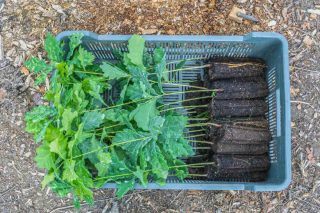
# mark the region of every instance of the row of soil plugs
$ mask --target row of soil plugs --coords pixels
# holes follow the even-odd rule
[[[220,89],[210,101],[204,99],[193,103],[196,104],[209,105],[209,110],[203,109],[197,110],[197,115],[206,115],[213,123],[221,125],[220,127],[214,126],[191,130],[191,134],[196,137],[201,136],[203,140],[210,142],[210,147],[202,147],[197,143],[198,154],[193,158],[190,159],[190,163],[208,161],[214,164],[204,167],[190,168],[191,176],[196,179],[204,178],[208,180],[225,181],[242,181],[246,182],[263,181],[267,176],[267,172],[269,168],[268,148],[268,144],[271,140],[271,136],[265,116],[268,109],[266,98],[268,94],[268,87],[265,78],[265,63],[255,60],[246,61],[240,60],[208,62],[212,65],[205,72],[203,81],[197,83],[198,86],[202,86],[209,89]],[[202,130],[205,134],[199,134]]]

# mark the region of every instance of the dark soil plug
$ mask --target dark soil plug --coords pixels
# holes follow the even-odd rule
[[[216,129],[211,128],[209,133],[210,137],[215,138],[217,138],[220,142],[224,143],[241,144],[259,144],[268,143],[271,139],[271,135],[268,129],[260,128],[255,128],[243,126],[234,125],[230,124],[226,124],[221,128],[214,128]]]
[[[221,89],[224,90],[220,92],[216,92],[215,99],[249,99],[266,97],[268,94],[268,87],[266,81],[261,77],[257,77],[253,78],[247,78],[235,79],[221,80],[205,82],[206,87],[210,89]]]
[[[214,173],[214,171],[210,170],[208,170],[208,178],[209,180],[220,181],[228,181],[247,182],[253,182],[264,181],[267,177],[267,171],[249,172],[220,172]]]
[[[233,78],[248,77],[263,76],[265,72],[264,68],[266,68],[264,64],[260,62],[254,62],[256,61],[250,62],[231,62],[225,61],[227,62],[214,62],[210,65],[212,65],[208,70],[207,77],[211,80],[226,79]]]
[[[246,155],[214,155],[212,159],[216,164],[216,172],[232,173],[236,172],[241,173],[246,172],[250,172],[267,171],[269,167],[269,160],[267,155],[258,155],[254,156]]]
[[[227,117],[247,117],[262,116],[266,113],[268,109],[267,104],[264,100],[216,100],[212,99],[209,108],[212,118]]]

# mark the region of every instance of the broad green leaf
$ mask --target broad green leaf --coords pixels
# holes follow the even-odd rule
[[[157,95],[157,94],[152,87],[148,79],[148,74],[145,70],[145,69],[140,67],[134,66],[128,66],[128,70],[132,77],[133,82],[137,84],[143,84],[145,87],[147,92],[153,95]]]
[[[50,150],[52,152],[56,153],[63,159],[65,159],[67,154],[67,149],[66,151],[67,145],[67,140],[62,136],[60,137],[59,137],[54,140],[49,144]]]
[[[94,59],[95,59],[94,55],[83,48],[84,47],[80,47],[79,46],[78,51],[76,54],[78,61],[79,59],[80,64],[85,71],[86,69],[86,67],[93,64]]]
[[[64,181],[59,178],[56,178],[55,180],[49,183],[49,186],[52,190],[53,191],[59,195],[59,196],[63,197],[68,196],[66,195],[72,191],[72,186],[68,183]]]
[[[126,92],[126,96],[131,100],[135,100],[142,99],[149,97],[151,97],[146,91],[146,86],[141,82],[137,82],[139,83],[134,83],[129,85]]]
[[[100,66],[102,70],[104,73],[104,77],[108,78],[110,80],[116,79],[119,80],[119,79],[129,77],[130,75],[119,68],[106,62],[102,62],[104,63]]]
[[[87,78],[82,81],[82,85],[83,91],[87,93],[93,97],[98,100],[103,104],[106,105],[103,99],[103,95],[101,95],[109,85],[110,84],[107,84],[103,78],[99,77],[89,77],[91,78]]]
[[[79,160],[81,161],[78,161],[75,167],[75,169],[76,173],[79,178],[85,185],[85,186],[89,187],[93,187],[93,181],[92,176],[90,172],[87,168],[84,160]]]
[[[36,76],[35,81],[35,85],[39,85],[44,83],[48,74],[53,70],[53,66],[46,64],[46,62],[37,58],[33,57],[31,58],[25,62],[25,66],[32,72],[37,75]]]
[[[131,128],[132,126],[130,122],[129,115],[129,111],[124,109],[118,108],[114,108],[105,111],[105,119],[108,120],[115,122],[119,122],[121,124],[125,124],[129,127]]]
[[[104,113],[99,112],[95,111],[91,111],[93,112],[87,112],[83,115],[82,120],[82,121],[84,124],[84,130],[91,130],[96,128],[100,126],[102,123],[105,116]]]
[[[104,176],[107,175],[109,167],[112,161],[111,160],[111,155],[112,154],[101,151],[97,153],[97,155],[99,162],[95,164],[96,169],[97,168],[99,177],[100,176]]]
[[[148,183],[148,172],[147,172],[143,170],[139,168],[141,167],[137,167],[137,170],[132,173],[140,180],[140,181],[142,185],[142,186],[146,187]]]
[[[62,59],[63,55],[63,51],[62,46],[58,40],[50,33],[48,33],[46,38],[45,41],[45,49],[47,53],[49,59],[54,62],[60,62]]]
[[[82,142],[88,138],[92,137],[93,134],[91,133],[87,133],[83,132],[83,129],[84,125],[82,122],[78,127],[78,129],[76,133],[75,134],[74,138],[68,142],[68,156],[71,157],[72,157],[73,154],[73,150],[74,146]]]
[[[92,204],[93,204],[94,197],[93,199],[93,193],[91,189],[85,186],[85,184],[81,181],[77,180],[73,182],[74,191],[75,195],[77,195],[80,199],[81,200],[85,200],[87,203]]]
[[[158,86],[161,92],[163,92],[162,87],[162,79],[163,77],[166,81],[167,79],[167,78],[164,72],[166,69],[166,58],[165,51],[161,48],[156,48],[154,51],[154,66],[155,72],[157,76],[158,82]]]
[[[168,175],[168,171],[169,169],[165,158],[163,155],[161,150],[155,141],[156,140],[152,140],[151,142],[146,145],[143,149],[143,154],[144,160],[150,164],[152,169],[152,174],[154,174],[157,179],[166,179]]]
[[[188,168],[185,163],[185,162],[179,159],[175,159],[173,162],[173,164],[177,167],[173,168],[173,172],[174,171],[176,176],[181,180],[182,180],[188,177],[189,171],[188,173]]]
[[[67,55],[67,60],[71,58],[73,54],[75,49],[82,43],[81,39],[82,39],[84,35],[82,34],[84,33],[75,33],[69,37],[70,41],[69,39],[69,51]]]
[[[141,36],[137,35],[133,35],[129,40],[128,43],[128,47],[129,53],[127,53],[127,57],[130,59],[131,63],[132,63],[138,66],[143,66],[143,61],[144,45],[145,41],[144,40]]]
[[[154,98],[144,103],[140,104],[137,105],[136,109],[131,112],[130,115],[130,119],[132,119],[133,118],[136,122],[138,127],[142,128],[143,130],[148,131],[149,129],[149,124],[150,120],[158,114],[158,112],[156,108],[156,99]]]
[[[38,167],[41,168],[43,168],[49,170],[53,168],[54,169],[56,168],[55,163],[55,158],[54,154],[50,152],[50,148],[48,144],[44,144],[37,148],[36,153],[37,153],[35,159],[36,162]]]
[[[44,178],[41,183],[42,189],[43,190],[47,185],[53,181],[54,181],[55,177],[54,172],[51,172],[47,174]]]
[[[78,112],[76,111],[74,111],[70,108],[66,108],[68,109],[65,109],[62,115],[62,124],[63,130],[64,130],[68,133],[72,132],[71,131],[71,126],[74,119],[78,116]]]
[[[156,117],[152,117],[149,122],[149,131],[156,137],[153,139],[157,140],[157,135],[161,133],[161,130],[165,121],[165,118],[164,118],[160,116],[154,116]]]
[[[174,157],[174,159],[178,157],[189,156],[193,154],[193,151],[190,144],[189,144],[187,140],[185,140],[183,135],[184,129],[187,123],[187,117],[183,116],[173,115],[168,115],[165,117],[165,121],[161,130],[162,133],[159,137],[159,141],[163,144],[163,148],[166,152],[170,154],[173,159]]]
[[[129,129],[124,129],[124,130],[117,133],[112,140],[112,144],[115,146],[121,147],[126,153],[130,160],[129,162],[133,164],[131,165],[136,165],[139,153],[144,146],[152,139],[151,136],[145,133],[141,132],[137,132],[133,130]]]
[[[135,183],[135,179],[130,179],[132,180],[127,180],[120,182],[117,183],[117,190],[116,195],[118,199],[121,199],[126,193],[134,188]]]
[[[62,175],[62,179],[67,181],[71,183],[73,181],[77,179],[78,179],[78,177],[75,171],[75,165],[76,161],[71,159],[66,159],[64,162],[64,167]]]
[[[52,66],[48,65],[45,61],[35,57],[32,57],[26,61],[25,60],[25,64],[24,64],[28,69],[29,70],[35,74],[38,74],[45,71],[46,72],[50,72],[52,70]]]

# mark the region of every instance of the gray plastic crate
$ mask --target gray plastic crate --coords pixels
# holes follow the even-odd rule
[[[189,180],[181,181],[173,177],[168,178],[166,186],[160,186],[155,183],[149,183],[147,189],[187,189],[210,190],[241,190],[264,191],[279,191],[285,189],[289,184],[291,180],[291,141],[290,92],[288,56],[288,45],[286,40],[282,35],[272,32],[256,32],[241,36],[168,36],[164,35],[158,36],[149,35],[144,37],[146,41],[146,47],[148,51],[152,51],[156,47],[163,47],[166,51],[168,62],[182,59],[201,58],[208,59],[214,57],[259,58],[264,60],[267,65],[267,78],[269,90],[269,94],[266,100],[269,106],[269,110],[266,115],[272,135],[272,140],[269,145],[269,154],[271,165],[266,181],[260,182],[231,182],[196,180]],[[131,35],[98,35],[94,33],[86,31],[66,31],[61,33],[56,38],[67,41],[67,37],[76,32],[80,32],[84,33],[83,46],[95,55],[98,62],[102,60],[115,60],[111,50],[116,49],[126,51],[127,41]],[[189,80],[195,80],[199,74],[203,76],[203,68],[179,72],[177,76],[172,74],[169,77],[171,81],[186,84],[185,82]],[[164,85],[165,91],[170,92],[187,90],[189,87],[171,86]],[[179,100],[184,99],[184,95],[177,95],[175,96],[165,96],[165,102],[173,102]],[[190,66],[201,65],[198,60],[188,62]],[[107,183],[104,188],[115,188],[117,184],[111,183]],[[174,69],[175,64],[171,64],[168,68],[169,70]],[[143,188],[138,183],[135,188]]]

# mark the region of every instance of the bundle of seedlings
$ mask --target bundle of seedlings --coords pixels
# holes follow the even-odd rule
[[[181,71],[185,68],[167,71],[166,52],[161,48],[155,48],[152,53],[146,52],[144,39],[136,34],[128,40],[128,52],[114,50],[114,54],[118,59],[116,63],[106,61],[95,63],[95,56],[81,46],[83,34],[78,33],[69,37],[68,43],[57,41],[53,35],[48,34],[45,43],[48,61],[34,57],[26,61],[25,65],[35,77],[36,86],[42,86],[50,79],[49,87],[47,87],[44,97],[45,104],[37,106],[25,115],[26,131],[32,133],[36,142],[41,144],[36,150],[37,155],[35,159],[39,168],[46,169],[47,173],[42,182],[42,188],[48,186],[60,196],[65,196],[72,192],[75,206],[79,207],[82,200],[93,203],[93,194],[92,189],[103,187],[108,181],[117,183],[117,196],[120,198],[134,187],[137,182],[146,187],[150,178],[160,185],[164,185],[169,174],[182,180],[189,176],[188,168],[214,164],[212,162],[204,162],[187,164],[183,159],[193,156],[195,151],[191,144],[198,142],[186,135],[186,129],[191,128],[212,125],[212,123],[198,122],[194,124],[190,113],[180,113],[179,107],[173,108],[164,102],[164,97],[185,93],[194,93],[209,92],[212,96],[215,89],[194,88],[188,91],[176,92],[164,92],[162,84],[172,84],[176,86],[185,86],[181,84],[168,82],[168,73]],[[184,61],[180,61],[181,68]]]
[[[208,154],[207,162],[213,162],[214,164],[198,170],[194,169],[191,175],[196,178],[202,177],[207,179],[229,181],[263,181],[267,176],[267,171],[269,167],[268,152],[268,145],[271,139],[271,136],[265,115],[269,109],[265,100],[268,94],[268,88],[267,83],[264,77],[264,70],[265,66],[262,61],[256,60],[224,60],[220,61],[214,60],[204,74],[204,81],[196,86],[201,86],[205,89],[216,89],[214,97],[206,99],[201,99],[198,103],[194,101],[191,105],[207,106],[207,108],[198,108],[196,112],[198,119],[204,119],[208,122],[218,124],[221,126],[214,125],[196,130],[196,134],[197,140],[202,141],[202,145],[197,144],[199,149],[206,150]],[[204,97],[209,93],[202,92]]]

